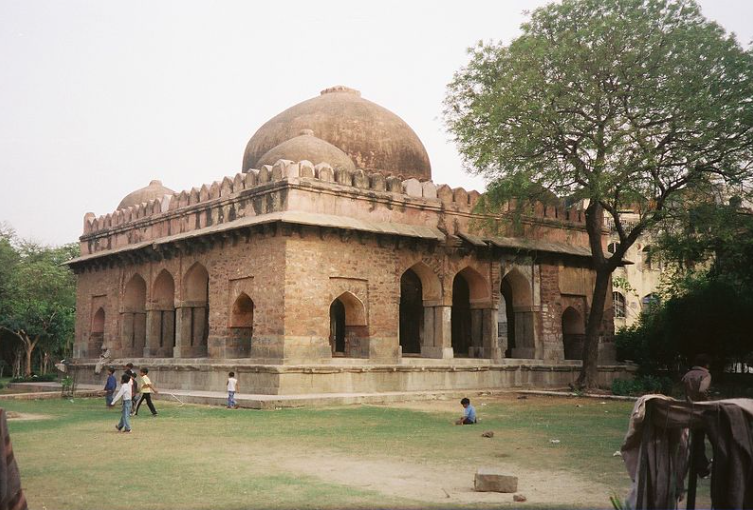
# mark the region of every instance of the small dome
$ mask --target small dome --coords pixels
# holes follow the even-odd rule
[[[301,129],[312,129],[320,139],[336,147],[346,154],[357,167],[369,171],[380,171],[424,180],[431,178],[431,168],[428,155],[422,143],[414,131],[398,116],[386,109],[361,97],[360,92],[343,86],[338,86],[323,90],[320,95],[289,108],[265,123],[248,142],[243,160],[242,171],[261,166],[259,162],[270,150],[299,135]]]
[[[150,200],[161,198],[165,195],[169,195],[174,194],[174,191],[163,186],[160,180],[152,180],[148,186],[132,192],[122,199],[116,210],[126,209],[126,208],[139,205]]]
[[[278,145],[267,152],[258,160],[257,164],[259,168],[265,165],[273,165],[281,159],[297,162],[306,160],[316,165],[320,163],[329,163],[333,169],[341,169],[349,171],[355,170],[355,165],[346,153],[329,143],[314,136],[313,131],[309,129],[303,129],[299,135]]]

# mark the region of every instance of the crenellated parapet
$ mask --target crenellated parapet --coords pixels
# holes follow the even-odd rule
[[[350,171],[323,163],[315,165],[308,161],[279,160],[273,165],[267,165],[197,187],[170,194],[100,216],[88,212],[84,218],[84,231],[81,240],[82,254],[117,248],[149,240],[230,222],[243,217],[266,214],[281,210],[287,195],[281,191],[285,186],[280,184],[300,185],[317,192],[324,192],[334,195],[417,208],[424,211],[472,216],[482,196],[479,192],[435,184],[431,181],[365,171],[361,169]],[[583,212],[574,208],[537,204],[534,208],[534,217],[583,225]],[[500,213],[513,212],[516,206],[514,201],[510,201]],[[414,221],[430,221],[425,217]]]

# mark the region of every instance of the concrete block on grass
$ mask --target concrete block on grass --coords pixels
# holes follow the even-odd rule
[[[474,489],[477,491],[490,492],[512,493],[517,492],[518,481],[517,477],[503,473],[498,470],[489,468],[479,468],[475,475]]]

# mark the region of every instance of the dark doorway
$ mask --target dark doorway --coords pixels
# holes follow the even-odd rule
[[[345,355],[346,353],[345,329],[346,323],[345,307],[340,299],[335,299],[330,306],[330,343],[333,355]]]
[[[401,281],[399,317],[400,321],[399,326],[399,339],[403,354],[420,354],[421,350],[421,339],[424,319],[423,300],[423,293],[421,281],[418,275],[413,271],[409,269],[401,276]]]
[[[454,279],[453,284],[453,295],[451,315],[451,322],[452,346],[455,357],[468,357],[471,344],[471,322],[470,293],[469,284],[461,274],[457,274]]]
[[[501,286],[501,293],[504,299],[505,307],[503,313],[505,314],[507,329],[506,333],[507,347],[505,354],[505,358],[511,358],[513,350],[516,346],[515,341],[515,316],[513,302],[513,290],[508,279],[503,279]]]
[[[575,360],[582,359],[583,348],[585,341],[585,324],[583,319],[579,312],[572,307],[568,307],[562,315],[562,328],[564,355],[566,360]]]

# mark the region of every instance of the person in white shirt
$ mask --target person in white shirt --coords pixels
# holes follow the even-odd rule
[[[127,433],[131,433],[130,416],[133,403],[132,400],[132,380],[131,376],[127,374],[123,374],[121,378],[121,386],[118,392],[110,404],[110,407],[114,406],[117,401],[122,398],[122,412],[120,421],[116,427],[118,431],[122,430]]]
[[[238,405],[235,400],[235,394],[238,390],[238,381],[235,377],[234,372],[230,372],[229,377],[227,381],[227,385],[228,397],[227,408],[238,408]]]

